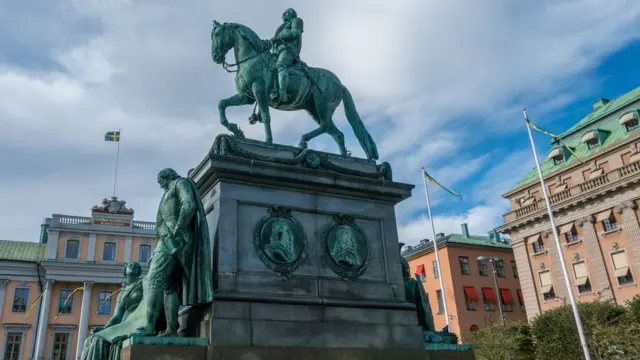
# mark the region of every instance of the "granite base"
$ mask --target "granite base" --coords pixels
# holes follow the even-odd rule
[[[313,360],[396,360],[400,359],[405,360],[474,360],[475,358],[472,351],[432,351],[417,349],[380,349],[358,348],[313,348],[291,347],[225,347],[211,346],[209,350],[209,360],[236,360],[240,359],[261,360],[292,360],[296,359]]]
[[[121,353],[121,360],[206,360],[209,341],[205,338],[163,337],[143,337],[135,336],[124,341]]]

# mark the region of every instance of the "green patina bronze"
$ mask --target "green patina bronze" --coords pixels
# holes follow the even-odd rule
[[[124,274],[127,280],[127,284],[118,296],[113,317],[103,327],[94,329],[92,335],[86,339],[81,356],[81,360],[119,360],[122,346],[122,341],[137,331],[135,324],[131,325],[137,319],[143,318],[144,306],[140,306],[143,299],[143,291],[145,284],[145,280],[141,278],[142,267],[136,262],[132,262],[125,265]]]
[[[292,215],[290,209],[279,206],[268,208],[268,213],[257,224],[254,231],[254,246],[258,255],[265,265],[280,276],[287,277],[299,266],[300,262],[305,256],[306,244],[306,239],[303,227]]]
[[[140,280],[141,268],[138,263],[129,263],[124,270],[129,284],[119,296],[115,314],[103,329],[99,329],[86,340],[81,360],[118,360],[122,343],[133,336],[155,336],[171,339],[178,337],[178,311],[180,306],[195,305],[213,301],[211,255],[210,241],[205,213],[198,191],[193,181],[181,177],[172,169],[163,169],[158,175],[158,182],[165,191],[159,206],[156,222],[156,246],[152,255],[147,275]]]
[[[235,80],[237,92],[234,96],[221,100],[218,106],[221,123],[237,137],[245,137],[237,124],[229,122],[226,116],[227,107],[254,104],[257,111],[250,119],[250,123],[262,122],[265,129],[265,141],[272,144],[271,121],[269,107],[287,111],[305,110],[320,127],[302,136],[298,146],[306,149],[309,140],[327,132],[338,144],[341,155],[350,155],[346,148],[343,133],[336,127],[332,117],[339,104],[343,101],[347,119],[368,159],[375,160],[379,158],[375,142],[365,127],[356,109],[352,96],[336,75],[326,69],[310,67],[300,59],[303,29],[303,21],[292,8],[283,13],[283,22],[270,40],[263,40],[252,30],[246,26],[234,23],[221,24],[215,21],[211,34],[211,52],[214,63],[222,64],[228,72],[237,72]],[[224,57],[233,48],[236,64],[227,64]],[[236,65],[237,71],[229,70]]]
[[[370,249],[364,232],[355,224],[355,220],[351,216],[338,214],[333,217],[333,222],[326,226],[321,235],[328,256],[327,261],[328,266],[337,274],[345,280],[355,280],[364,273],[370,260]]]

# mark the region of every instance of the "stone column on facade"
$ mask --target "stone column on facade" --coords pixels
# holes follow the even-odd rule
[[[47,280],[45,283],[44,293],[41,299],[40,310],[40,318],[39,325],[37,330],[37,334],[35,356],[36,360],[44,360],[44,349],[46,342],[46,335],[48,327],[49,314],[50,310],[51,296],[54,280]]]
[[[640,224],[636,215],[637,204],[633,201],[627,201],[615,207],[616,213],[621,213],[623,218],[624,230],[627,236],[633,255],[633,262],[637,268],[640,274]]]
[[[88,240],[87,261],[90,262],[95,262],[96,246],[96,237],[97,237],[96,233],[90,233],[89,236]]]
[[[596,232],[594,224],[596,219],[591,215],[590,215],[578,220],[577,225],[583,229],[583,240],[586,246],[590,262],[593,277],[590,277],[590,281],[594,285],[598,292],[602,301],[614,300],[611,284],[607,271],[601,247]]]
[[[76,350],[76,359],[80,359],[82,354],[84,343],[87,337],[88,331],[88,326],[90,311],[91,303],[91,299],[93,284],[92,282],[84,282],[84,287],[82,299],[81,311],[80,318],[78,326],[78,336]]]
[[[554,286],[553,288],[557,298],[563,299],[563,301],[568,302],[568,295],[560,258],[564,254],[559,254],[556,246],[555,241],[552,236],[552,232],[550,230],[543,233],[542,236],[544,240],[545,247],[549,252],[551,256],[551,263],[552,261],[551,269],[553,280]]]
[[[2,319],[3,308],[5,300],[6,294],[6,289],[9,282],[9,280],[3,280],[0,280],[0,323]]]
[[[524,300],[526,313],[528,318],[531,319],[540,314],[539,295],[536,289],[533,274],[531,268],[528,254],[526,240],[516,241],[512,246],[518,271],[519,279]]]

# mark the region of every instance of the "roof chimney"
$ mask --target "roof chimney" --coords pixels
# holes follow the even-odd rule
[[[462,235],[466,238],[469,238],[469,233],[468,224],[466,223],[462,223],[461,226],[462,231]]]
[[[421,241],[420,239],[420,244],[426,244],[428,241],[428,239],[422,239]]]
[[[603,98],[599,98],[593,102],[593,110],[596,111],[605,105],[609,103],[609,99]]]
[[[438,233],[437,235],[436,233],[436,238],[442,238],[446,235],[443,233]]]

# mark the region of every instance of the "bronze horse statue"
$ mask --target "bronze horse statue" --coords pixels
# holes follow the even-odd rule
[[[376,161],[379,157],[376,144],[365,127],[356,109],[352,96],[336,75],[326,69],[310,67],[298,60],[289,70],[291,76],[286,90],[290,95],[284,104],[271,98],[270,94],[277,88],[277,76],[274,56],[269,50],[269,42],[261,39],[255,32],[246,26],[234,23],[221,24],[214,20],[211,36],[211,52],[213,60],[216,64],[222,64],[230,73],[229,66],[237,66],[235,81],[237,94],[220,101],[218,105],[220,122],[236,136],[244,137],[242,130],[234,123],[229,122],[226,116],[226,107],[256,104],[257,112],[251,122],[263,122],[265,130],[265,142],[272,143],[271,122],[269,107],[289,111],[306,110],[319,126],[314,130],[302,135],[298,146],[305,149],[310,140],[324,133],[330,134],[338,145],[342,155],[349,157],[350,153],[346,148],[343,134],[336,126],[332,117],[339,104],[343,101],[347,119],[366,155],[367,159]],[[225,62],[225,55],[233,48],[236,62],[230,65]]]

